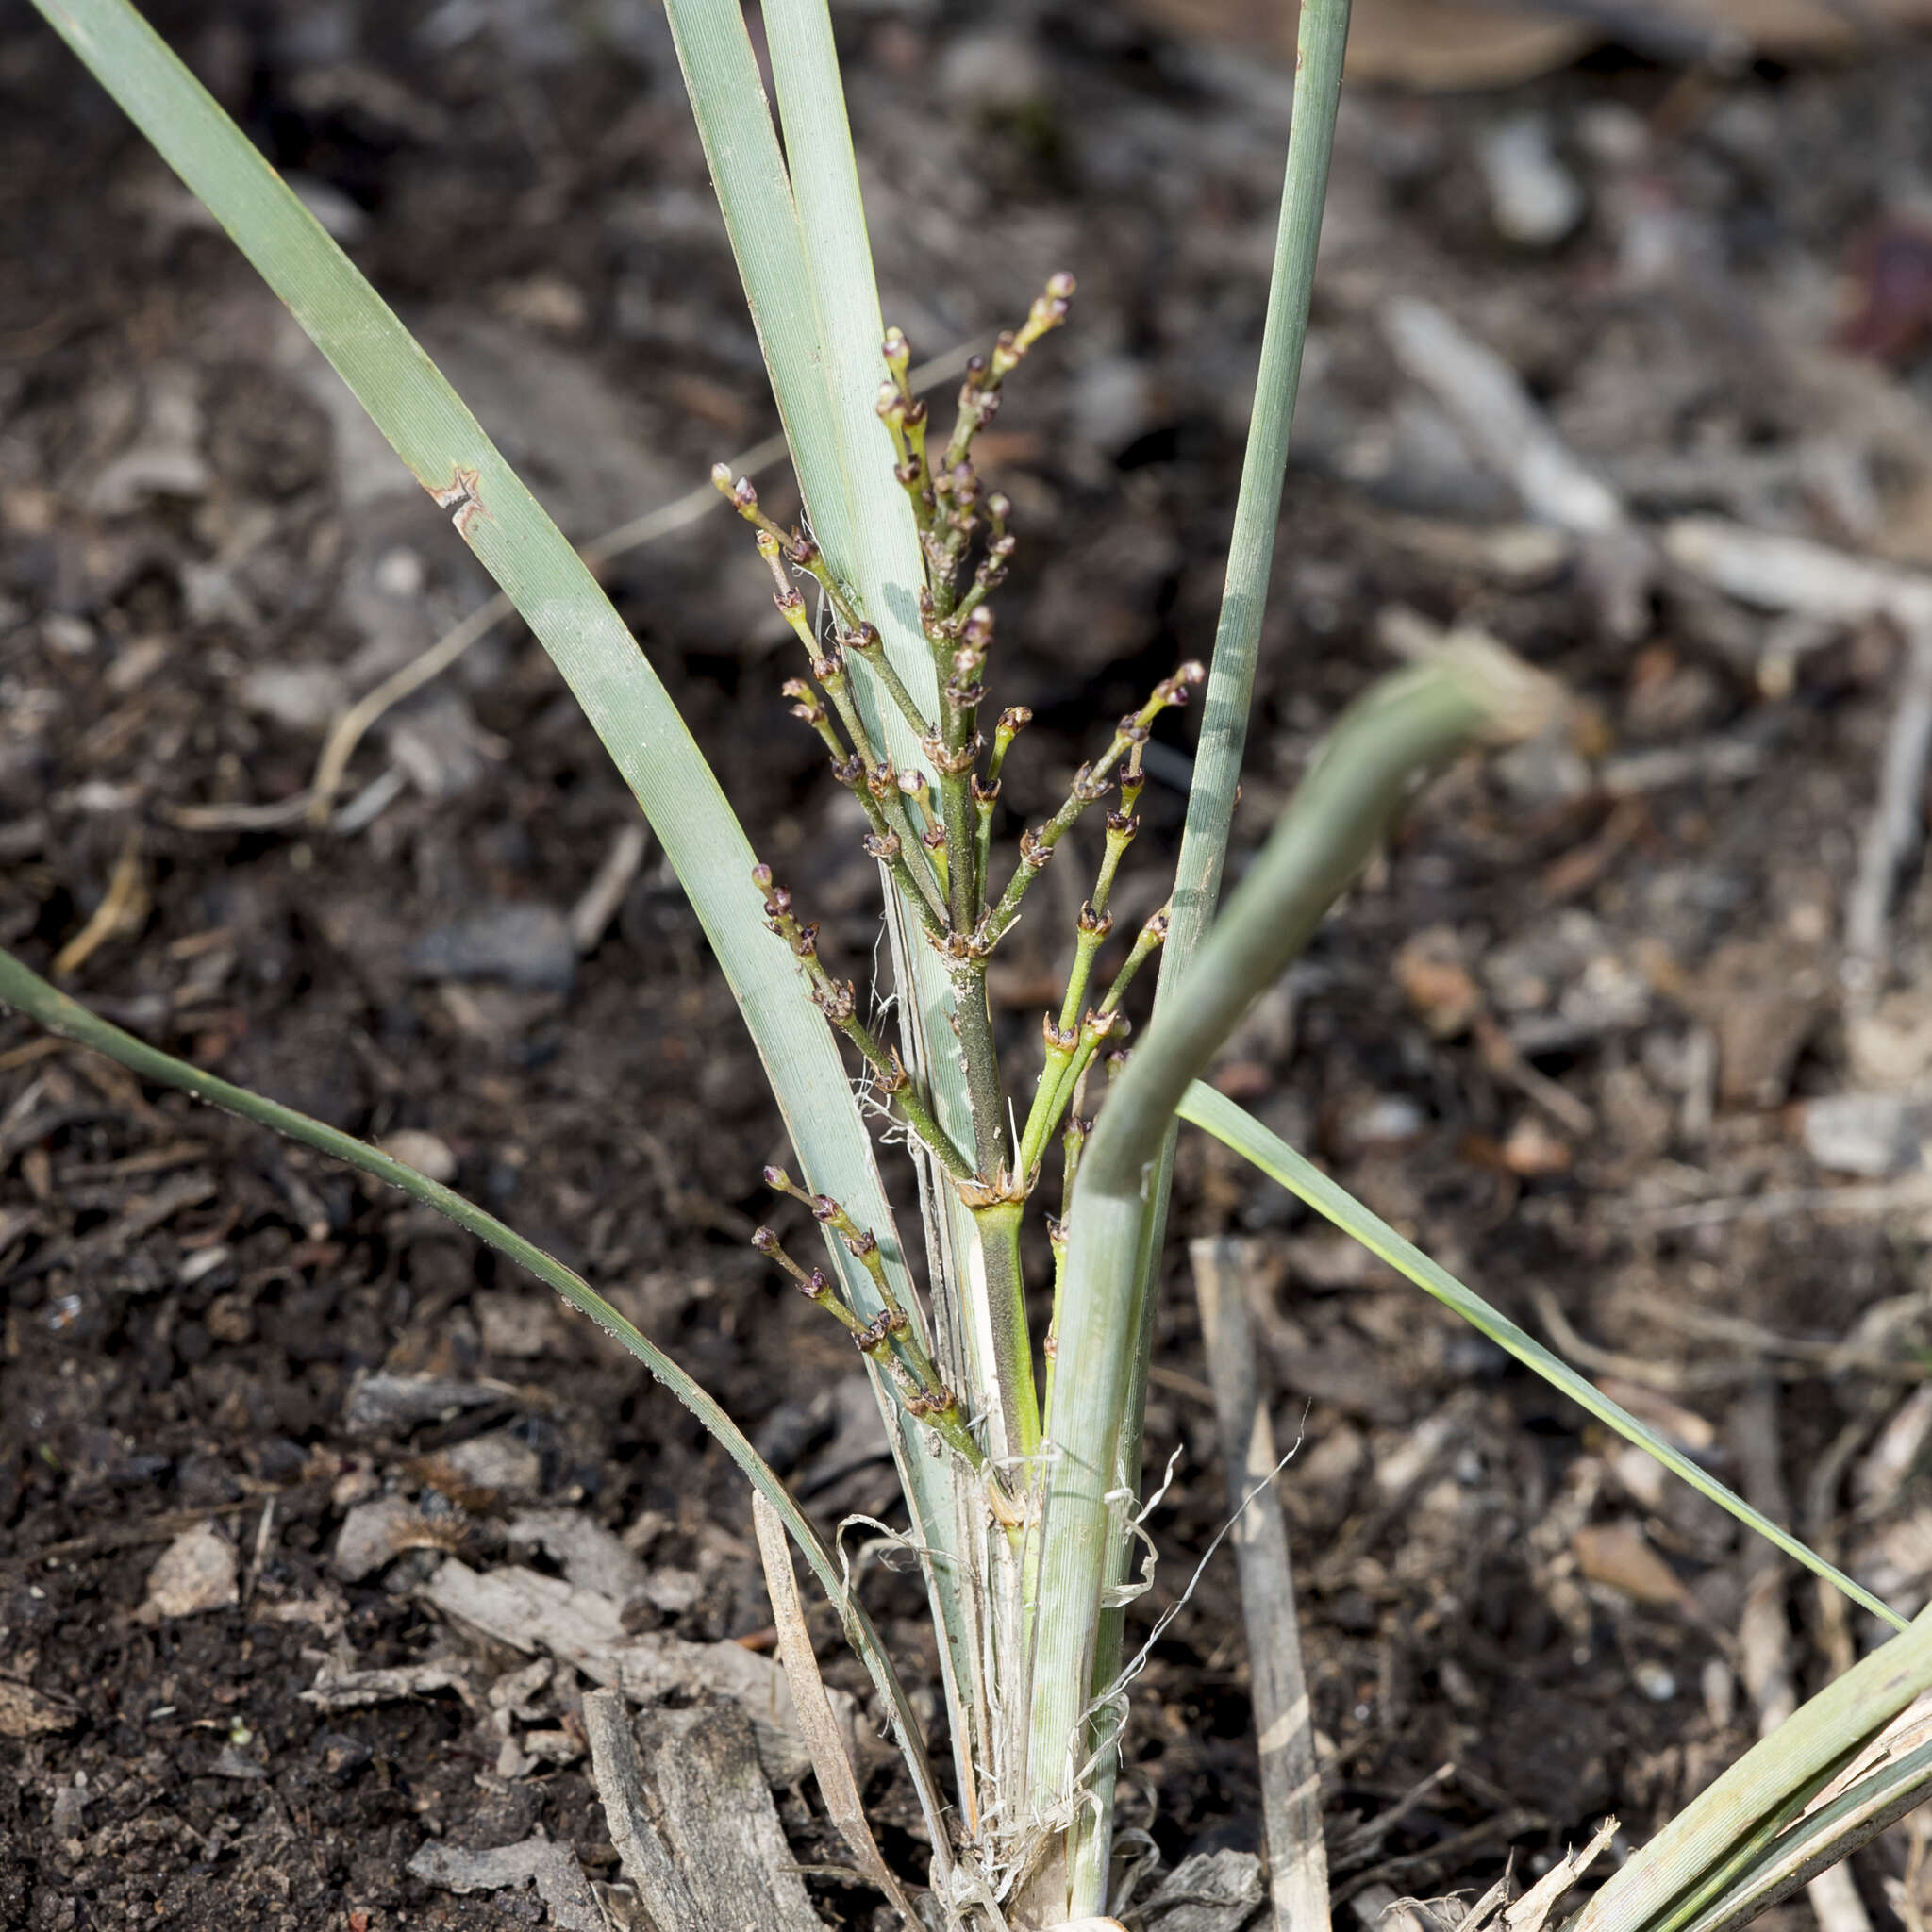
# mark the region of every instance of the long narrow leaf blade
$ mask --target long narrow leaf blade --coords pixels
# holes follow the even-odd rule
[[[856,589],[906,687],[932,719],[937,714],[938,684],[931,653],[921,632],[916,601],[924,572],[909,501],[893,474],[894,453],[874,408],[882,375],[882,313],[830,17],[824,0],[769,0],[763,10],[790,164],[804,276],[816,324],[815,358],[852,521],[842,544],[827,542],[827,554]],[[970,1112],[957,1054],[931,1048],[948,1027],[953,993],[933,952],[908,927],[895,935],[895,972],[919,989],[914,1060],[928,1080],[941,1124],[963,1145],[971,1140]],[[875,708],[875,727],[900,769],[918,769],[927,754],[895,707]],[[765,297],[747,272],[746,286],[755,309]],[[954,1234],[964,1241],[970,1223],[954,1210]],[[674,0],[674,8],[715,6],[717,0]],[[958,1210],[949,1190],[942,1192],[948,1209]]]
[[[1351,0],[1304,0],[1300,18],[1293,109],[1259,367],[1189,798],[1169,937],[1163,948],[1158,995],[1170,999],[1179,988],[1218,903],[1244,745],[1277,532],[1290,435],[1295,411],[1341,88]]]
[[[841,558],[909,690],[928,707],[937,703],[937,683],[931,655],[920,632],[916,596],[924,573],[910,502],[891,473],[895,454],[874,406],[884,373],[879,353],[883,328],[874,271],[829,14],[823,0],[767,0],[763,11],[768,32],[829,412],[856,521],[850,558]]]
[[[821,336],[821,295],[739,0],[667,0],[667,15],[711,176],[817,541],[835,571],[858,593],[914,692],[931,689],[931,667],[912,662],[871,558],[879,552],[853,483],[859,467],[847,450],[850,408],[835,408],[837,375]],[[946,1039],[952,1005],[936,959],[886,884],[895,979],[919,996],[901,1007],[903,1060],[927,1082],[941,1124],[958,1139],[968,1135],[968,1110],[956,1055],[929,1049],[929,1041]],[[931,1597],[948,1646],[950,1681],[972,1684],[971,1635],[958,1597],[962,1511],[949,1467],[915,1452],[898,1457],[898,1467],[931,1561]],[[949,1186],[922,1162],[922,1192],[936,1310],[943,1310],[945,1284],[964,1279],[964,1216]],[[841,242],[841,262],[858,277],[840,313],[871,316],[869,355],[877,370],[879,303],[860,213],[858,244]],[[870,706],[869,729],[888,742],[897,764],[917,763],[897,718],[871,704],[867,685],[858,681],[858,695]],[[979,1753],[976,1738],[956,1737],[955,1753],[964,1788]],[[911,519],[904,493],[894,485],[896,516]],[[858,355],[848,325],[842,369]],[[874,441],[886,434],[874,414],[866,425]],[[826,85],[840,94],[836,61]],[[846,136],[846,170],[857,186]],[[891,482],[891,449],[880,472]]]
[[[1237,1104],[1198,1080],[1189,1088],[1179,1108],[1181,1118],[1208,1131],[1534,1371],[1605,1424],[1652,1455],[1669,1470],[1763,1538],[1898,1630],[1906,1627],[1904,1618],[1719,1482],[1425,1255]]]
[[[1641,1932],[1791,1794],[1804,1790],[1932,1687],[1932,1610],[1922,1612],[1904,1635],[1888,1641],[1817,1694],[1718,1777],[1602,1889],[1574,1920],[1569,1932]],[[1825,1834],[1845,1819],[1840,1811],[1817,1830]],[[1776,1844],[1791,1841],[1789,1834],[1774,1841],[1767,1862],[1777,1865]],[[1817,1816],[1837,1810],[1826,1805]]]
[[[755,53],[738,0],[667,0],[666,13],[715,190],[816,538],[839,571],[849,571],[854,540],[854,513],[820,355],[817,319],[791,182],[758,73]]]
[[[747,299],[769,345],[784,353],[769,363],[775,391],[814,385],[817,392],[795,414],[824,426],[823,440],[799,459],[818,539],[836,571],[854,588],[904,684],[931,717],[937,713],[937,676],[916,613],[923,565],[908,499],[892,474],[893,451],[874,407],[880,380],[882,325],[874,264],[830,17],[823,0],[771,0],[763,11],[784,132],[789,209],[799,250],[783,286],[774,277],[774,261],[738,252]],[[734,233],[782,229],[787,208],[766,206],[775,144],[763,101],[748,84],[742,27],[732,33],[738,0],[670,0],[670,13],[692,44],[692,99],[718,188]],[[901,912],[891,927],[895,978],[918,993],[901,1008],[906,1060],[928,1084],[939,1123],[960,1144],[971,1142],[971,1115],[957,1053],[945,1051],[954,994],[939,961]],[[963,1288],[974,1228],[949,1187],[935,1182],[923,1194],[936,1272]],[[873,703],[869,723],[900,769],[917,769],[926,754],[894,706]],[[731,56],[728,69],[713,58],[701,73],[694,62],[700,40]],[[729,142],[759,156],[757,169],[745,169],[724,151]],[[830,526],[816,508],[822,497],[841,506]],[[811,315],[808,345],[802,311]]]
[[[1731,1932],[1805,1887],[1824,1869],[1847,1857],[1932,1794],[1932,1744],[1924,1744],[1892,1763],[1886,1763],[1784,1833],[1701,1914],[1685,1925],[1682,1932]]]
[[[0,949],[0,1004],[12,1007],[45,1028],[108,1057],[145,1077],[272,1129],[399,1189],[505,1255],[581,1310],[622,1345],[699,1421],[783,1522],[834,1604],[892,1718],[931,1832],[936,1864],[942,1870],[947,1858],[944,1808],[924,1757],[920,1728],[891,1661],[863,1607],[846,1591],[838,1563],[775,1474],[713,1397],[576,1274],[475,1205],[399,1160],[337,1129],[172,1057],[102,1019],[34,974],[9,953]]]
[[[1253,411],[1175,879],[1174,908],[1157,985],[1156,1008],[1175,996],[1218,902],[1246,732],[1277,526],[1288,439],[1295,408],[1341,88],[1351,0],[1304,0],[1300,15],[1293,113]],[[1127,1407],[1134,1430],[1123,1476],[1137,1491],[1140,1479],[1140,1430],[1154,1329],[1151,1277],[1164,1247],[1175,1138],[1171,1126],[1149,1186],[1132,1299],[1142,1311],[1139,1332],[1128,1341],[1134,1358]],[[1109,1833],[1081,1824],[1074,1849],[1074,1892],[1085,1900],[1104,1893]],[[1094,1656],[1092,1690],[1097,1695],[1120,1669],[1124,1612],[1109,1608],[1103,1616]],[[1117,1757],[1108,1752],[1096,1769],[1098,1816],[1109,1816]],[[1124,1540],[1108,1560],[1108,1585],[1120,1584],[1129,1554]]]
[[[36,0],[41,10],[234,240],[335,368],[422,484],[451,510],[455,525],[555,659],[656,830],[701,921],[751,1032],[811,1186],[843,1201],[858,1222],[876,1229],[895,1269],[902,1265],[869,1140],[829,1033],[806,1008],[794,960],[763,925],[760,900],[748,876],[754,855],[737,818],[659,679],[589,571],[403,325],[242,133],[125,0]],[[867,1306],[871,1289],[863,1269],[836,1254],[854,1297]]]

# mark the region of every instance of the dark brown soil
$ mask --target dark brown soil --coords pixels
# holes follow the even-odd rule
[[[1376,639],[1391,607],[1487,625],[1593,703],[1588,755],[1683,748],[1688,776],[1620,800],[1546,772],[1468,770],[1445,783],[1241,1039],[1222,1083],[1506,1309],[1545,1333],[1553,1303],[1622,1396],[1914,1609],[1932,1587],[1922,1434],[1889,1474],[1869,1453],[1932,1344],[1925,1201],[1835,1185],[1806,1150],[1808,1099],[1869,1085],[1837,967],[1844,888],[1871,805],[1900,646],[1881,625],[1840,626],[1770,677],[1773,623],[1668,574],[1614,637],[1588,571],[1499,569],[1481,547],[1515,511],[1464,457],[1441,457],[1374,327],[1391,294],[1439,300],[1528,375],[1560,427],[1646,514],[1698,508],[1924,564],[1931,246],[1910,196],[1932,171],[1932,63],[1915,48],[1835,72],[1689,78],[1610,55],[1514,96],[1350,99],[1283,529],[1241,837],[1256,841],[1337,708],[1385,661]],[[194,811],[298,793],[335,694],[362,690],[484,593],[443,520],[373,452],[256,283],[63,50],[21,8],[0,13],[0,940],[43,969],[130,866],[139,915],[88,953],[73,989],[165,1046],[366,1135],[436,1135],[460,1187],[590,1275],[712,1389],[797,1482],[827,1525],[894,1508],[889,1470],[832,1431],[852,1363],[744,1244],[783,1148],[758,1071],[693,920],[653,850],[595,951],[523,958],[524,984],[439,975],[415,956],[425,936],[511,904],[566,910],[635,809],[540,649],[508,629],[363,747],[351,793],[395,765],[408,782],[353,833],[199,827]],[[769,1624],[740,1484],[683,1411],[584,1324],[418,1209],[0,1021],[0,1676],[37,1692],[42,1725],[0,1738],[0,1926],[534,1924],[530,1893],[432,1893],[405,1871],[429,1835],[476,1847],[541,1828],[614,1876],[580,1763],[498,1775],[499,1735],[451,1691],[325,1714],[302,1700],[325,1661],[388,1666],[459,1642],[415,1594],[433,1553],[345,1584],[330,1567],[344,1510],[393,1489],[423,1498],[467,1558],[505,1561],[507,1519],[541,1496],[696,1574],[674,1629],[709,1639]],[[1183,1144],[1147,1462],[1174,1486],[1151,1522],[1163,1558],[1131,1629],[1174,1605],[1225,1512],[1182,1238],[1223,1229],[1254,1239],[1284,1441],[1303,1441],[1284,1481],[1340,1880],[1427,1895],[1574,1840],[1607,1810],[1638,1840],[1757,1734],[1738,1631],[1756,1570],[1724,1518],[1657,1490],[1567,1402],[1190,1136]],[[1285,83],[1097,11],[841,13],[888,311],[931,354],[1018,314],[1047,272],[1081,281],[1077,325],[1029,364],[998,427],[1022,557],[1004,602],[997,693],[1040,720],[1009,766],[1010,836],[1101,729],[1181,656],[1207,654],[1258,336]],[[649,8],[161,8],[158,21],[283,168],[332,207],[358,259],[418,328],[575,537],[667,500],[770,427],[754,345],[661,26]],[[783,863],[849,972],[872,953],[869,869],[779,683],[791,667],[752,558],[722,519],[631,555],[611,585],[763,851]],[[1155,1644],[1135,1702],[1124,1821],[1189,1850],[1259,1844],[1241,1605],[1219,1556]],[[1495,238],[1475,144],[1502,115],[1547,115],[1591,208],[1561,246],[1515,252]],[[240,1548],[242,1601],[194,1617],[139,1613],[155,1559],[177,1533],[210,1521]],[[1024,1056],[1091,854],[1063,858],[998,984]],[[346,1405],[377,1368],[488,1382],[487,1401],[452,1421],[359,1435]],[[1179,825],[1187,733],[1163,727],[1123,926],[1158,900]],[[1932,900],[1909,883],[1894,918],[1885,1014],[1904,1040],[1928,1000]],[[1867,1631],[1807,1585],[1789,1591],[1790,1666],[1813,1688]],[[903,1578],[871,1590],[909,1680],[932,1681],[922,1604]],[[912,1872],[903,1797],[883,1763],[871,1784],[889,1848]],[[501,1437],[521,1474],[459,1480],[445,1452]],[[1867,1906],[1890,1924],[1903,1852],[1859,1862]],[[803,1863],[840,1857],[802,1798],[785,1800]],[[1455,1774],[1379,1837],[1359,1831],[1440,1764]],[[1832,352],[1860,302],[1889,360]],[[864,1924],[870,1893],[820,1886],[828,1916]],[[1758,754],[1742,778],[1713,775],[1716,741]]]

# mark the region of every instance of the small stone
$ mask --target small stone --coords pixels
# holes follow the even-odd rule
[[[85,1829],[85,1811],[89,1795],[81,1784],[61,1785],[55,1792],[52,1807],[51,1827],[53,1838],[62,1841],[80,1837]],[[87,1774],[83,1772],[79,1775],[83,1780]]]
[[[1128,446],[1151,423],[1154,408],[1149,375],[1144,365],[1124,355],[1099,355],[1083,361],[1072,382],[1071,408],[1074,434],[1082,442],[1110,458]]]
[[[1668,1702],[1676,1695],[1677,1686],[1674,1676],[1663,1664],[1655,1659],[1642,1659],[1632,1668],[1632,1678],[1638,1689],[1646,1698],[1658,1703]]]
[[[1546,123],[1537,114],[1511,118],[1490,130],[1478,143],[1477,158],[1490,192],[1491,220],[1498,233],[1508,241],[1528,248],[1548,248],[1562,241],[1580,222],[1586,209],[1585,192],[1555,153]]]
[[[1433,1038],[1451,1040],[1465,1032],[1483,1008],[1483,997],[1463,962],[1461,942],[1452,926],[1435,926],[1413,935],[1399,950],[1393,964],[1396,981]]]
[[[422,558],[416,551],[406,546],[397,546],[384,553],[375,564],[373,575],[375,588],[383,596],[399,600],[411,599],[421,595],[425,586],[426,573]]]
[[[268,1775],[264,1767],[244,1756],[234,1743],[226,1743],[222,1748],[211,1768],[212,1774],[242,1781],[264,1781]]]
[[[1713,1730],[1721,1732],[1727,1728],[1735,1717],[1737,1695],[1737,1679],[1728,1663],[1721,1657],[1713,1657],[1706,1661],[1700,1674],[1700,1691],[1707,1719]]]
[[[1011,114],[1044,97],[1047,78],[1033,39],[1008,28],[990,27],[961,35],[945,50],[939,66],[940,90],[946,98],[969,109],[986,115]]]
[[[1609,169],[1629,169],[1641,163],[1650,148],[1652,137],[1649,123],[1634,109],[1622,102],[1605,100],[1591,102],[1577,112],[1574,124],[1574,137],[1581,152],[1599,167]]]
[[[1826,985],[1823,973],[1809,957],[1784,939],[1773,941],[1735,941],[1720,945],[1709,957],[1684,1002],[1716,1033],[1719,1054],[1719,1097],[1724,1103],[1765,1108],[1781,1105],[1788,1091],[1792,1072],[1825,1002]]]
[[[1422,1107],[1404,1094],[1384,1094],[1370,1097],[1347,1115],[1341,1137],[1353,1147],[1391,1146],[1408,1144],[1422,1138],[1426,1131],[1427,1118]]]
[[[1596,783],[1587,761],[1560,732],[1552,731],[1510,748],[1494,759],[1494,774],[1518,803],[1527,807],[1542,807],[1588,797]]]
[[[584,329],[591,318],[590,305],[582,291],[558,275],[542,273],[526,278],[501,283],[490,291],[491,308],[512,320],[559,336],[575,336]]]
[[[235,1547],[210,1526],[204,1524],[183,1533],[161,1555],[148,1575],[146,1598],[136,1614],[139,1621],[150,1624],[165,1619],[181,1618],[232,1606],[239,1601],[239,1557]]]
[[[265,665],[254,669],[242,681],[237,693],[245,708],[255,714],[268,717],[291,730],[320,733],[348,703],[348,690],[341,676],[333,667],[319,664],[296,665]]]
[[[314,1740],[323,1772],[337,1785],[348,1785],[361,1769],[373,1761],[373,1748],[362,1740],[347,1733],[325,1731]]]
[[[1884,1178],[1907,1172],[1920,1164],[1920,1141],[1914,1109],[1902,1095],[1848,1093],[1816,1098],[1806,1105],[1803,1115],[1804,1144],[1812,1159],[1829,1172],[1871,1178]]]
[[[379,1488],[379,1481],[368,1457],[357,1456],[331,1485],[331,1503],[335,1508],[345,1511],[375,1495]]]
[[[42,638],[49,648],[59,655],[72,658],[87,656],[95,649],[97,635],[92,625],[83,619],[56,611],[42,619],[41,626]]]
[[[1525,1114],[1512,1129],[1500,1149],[1504,1166],[1511,1173],[1523,1178],[1539,1178],[1568,1173],[1574,1162],[1574,1151],[1535,1114]]]
[[[382,1150],[434,1182],[447,1184],[455,1180],[458,1168],[457,1157],[445,1141],[434,1134],[424,1130],[404,1128],[384,1137],[378,1143]]]
[[[493,1356],[527,1360],[564,1352],[569,1332],[556,1298],[548,1293],[532,1294],[513,1290],[480,1291],[472,1298],[485,1351]]]
[[[418,941],[409,956],[409,969],[418,978],[445,980],[501,979],[515,987],[568,993],[575,983],[576,952],[566,917],[555,908],[533,902],[495,906],[432,931]]]
[[[292,171],[285,177],[301,203],[330,237],[348,247],[364,238],[369,228],[369,215],[344,192],[318,177]]]

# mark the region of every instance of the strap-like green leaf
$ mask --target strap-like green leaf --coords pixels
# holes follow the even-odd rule
[[[263,158],[125,0],[36,0],[43,13],[234,240],[330,361],[424,487],[445,502],[457,528],[555,659],[651,822],[695,908],[757,1045],[810,1185],[843,1201],[856,1220],[877,1230],[895,1268],[902,1264],[871,1145],[830,1035],[808,1008],[789,949],[764,929],[759,896],[749,878],[754,855],[737,818],[657,675],[579,558],[504,459],[478,423],[392,312]],[[863,1269],[835,1252],[855,1298],[868,1307],[871,1290]]]
[[[1159,969],[1156,1010],[1179,989],[1216,909],[1238,786],[1275,542],[1288,443],[1296,404],[1341,88],[1351,0],[1302,0],[1293,108],[1255,395],[1177,869],[1171,927]],[[1130,1490],[1140,1486],[1141,1424],[1154,1330],[1152,1279],[1164,1246],[1174,1141],[1171,1123],[1147,1191],[1127,1303],[1140,1310],[1138,1328],[1123,1339],[1131,1361],[1121,1477]],[[1094,1771],[1095,1808],[1076,1824],[1070,1859],[1070,1897],[1091,1911],[1106,1894],[1117,1754],[1104,1751]],[[1102,1610],[1090,1662],[1090,1692],[1097,1696],[1115,1679],[1123,1657],[1124,1611]],[[1105,1588],[1120,1586],[1129,1556],[1127,1539],[1117,1539],[1106,1560]],[[1029,1770],[1036,1795],[1051,1791],[1060,1772],[1048,1762]]]
[[[1180,1117],[1207,1130],[1530,1368],[1600,1421],[1656,1457],[1664,1466],[1780,1550],[1834,1585],[1861,1607],[1900,1630],[1907,1626],[1896,1612],[1731,1491],[1439,1265],[1234,1102],[1198,1080],[1189,1088],[1179,1108]]]
[[[572,1303],[634,1356],[704,1425],[783,1521],[836,1607],[891,1715],[932,1835],[936,1867],[942,1874],[948,1858],[943,1802],[932,1781],[919,1725],[882,1643],[862,1607],[845,1590],[839,1564],[775,1474],[716,1401],[581,1277],[475,1204],[398,1159],[335,1128],[174,1058],[105,1021],[34,974],[9,953],[0,949],[0,1003],[14,1008],[48,1030],[99,1052],[148,1078],[280,1133],[403,1191],[505,1255]]]
[[[908,617],[921,567],[908,500],[892,477],[891,442],[871,406],[883,372],[877,295],[835,55],[821,0],[790,0],[766,13],[774,64],[794,165],[808,149],[814,164],[800,208],[738,0],[666,0],[673,40],[816,539],[835,573],[855,590],[909,689],[929,703],[936,691],[930,656]],[[902,1005],[900,1031],[906,1064],[926,1080],[940,1123],[957,1141],[971,1141],[970,1118],[956,1053],[940,1044],[950,1040],[951,991],[923,937],[895,901],[888,908],[895,980],[917,995]],[[935,1611],[946,1640],[948,1680],[971,1698],[978,1690],[973,1621],[961,1603],[960,1565],[971,1562],[950,1470],[916,1454],[898,1460],[923,1541],[941,1557],[927,1573]],[[951,1299],[967,1281],[972,1225],[944,1177],[920,1163],[935,1313],[944,1322]],[[870,728],[903,769],[922,756],[895,709],[859,683]],[[984,1751],[976,1735],[954,1739],[962,1786]],[[954,1704],[974,1732],[971,1704]]]

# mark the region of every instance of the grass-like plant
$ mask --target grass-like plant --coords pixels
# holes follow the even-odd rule
[[[1174,1135],[1184,1118],[1218,1136],[1754,1528],[1894,1624],[1892,1614],[1629,1417],[1198,1077],[1249,1005],[1295,955],[1425,774],[1470,746],[1543,727],[1561,703],[1551,684],[1497,648],[1466,639],[1372,688],[1340,723],[1226,910],[1216,916],[1274,537],[1340,87],[1348,0],[1306,0],[1275,262],[1221,619],[1207,667],[1181,665],[1077,772],[1064,804],[1007,854],[996,840],[1002,769],[1027,717],[994,708],[994,600],[1017,541],[1008,504],[978,474],[973,448],[1025,356],[1066,318],[1074,279],[1058,275],[968,373],[944,440],[908,381],[909,346],[882,322],[825,0],[765,0],[776,126],[737,0],[667,0],[675,43],[791,449],[807,515],[781,528],[743,479],[715,478],[746,523],[805,662],[786,690],[868,818],[897,996],[891,1036],[749,841],[652,668],[578,558],[396,318],[125,0],[38,0],[36,4],[271,283],[553,656],[664,843],[754,1038],[795,1150],[797,1174],[768,1169],[768,1184],[810,1207],[824,1252],[793,1257],[766,1228],[755,1240],[856,1342],[886,1417],[940,1642],[952,1777],[939,1778],[891,1662],[822,1540],[728,1416],[584,1281],[460,1197],[364,1143],[178,1061],[107,1024],[1,953],[0,997],[44,1025],[400,1187],[500,1249],[593,1318],[687,1404],[743,1470],[805,1555],[875,1682],[931,1835],[934,1918],[984,1928],[1067,1926],[1105,1911],[1124,1695],[1124,1607],[1135,1593],[1142,1416]],[[1932,1778],[1932,1746],[1888,1756],[1871,1741],[1932,1679],[1932,1623],[1922,1622],[1807,1705],[1627,1864],[1584,1912],[1592,1932],[1722,1932],[1915,1803]],[[986,971],[1071,825],[1107,804],[1103,857],[1070,941],[1066,991],[1021,1069],[997,1052]],[[1101,986],[1114,881],[1137,832],[1142,749],[1157,716],[1200,690],[1203,718],[1174,891]],[[879,1176],[880,1144],[917,1170],[924,1268],[915,1272]],[[1021,1225],[1058,1162],[1049,1304],[1023,1270]],[[1158,956],[1153,1017],[1129,1055],[1124,994]]]

